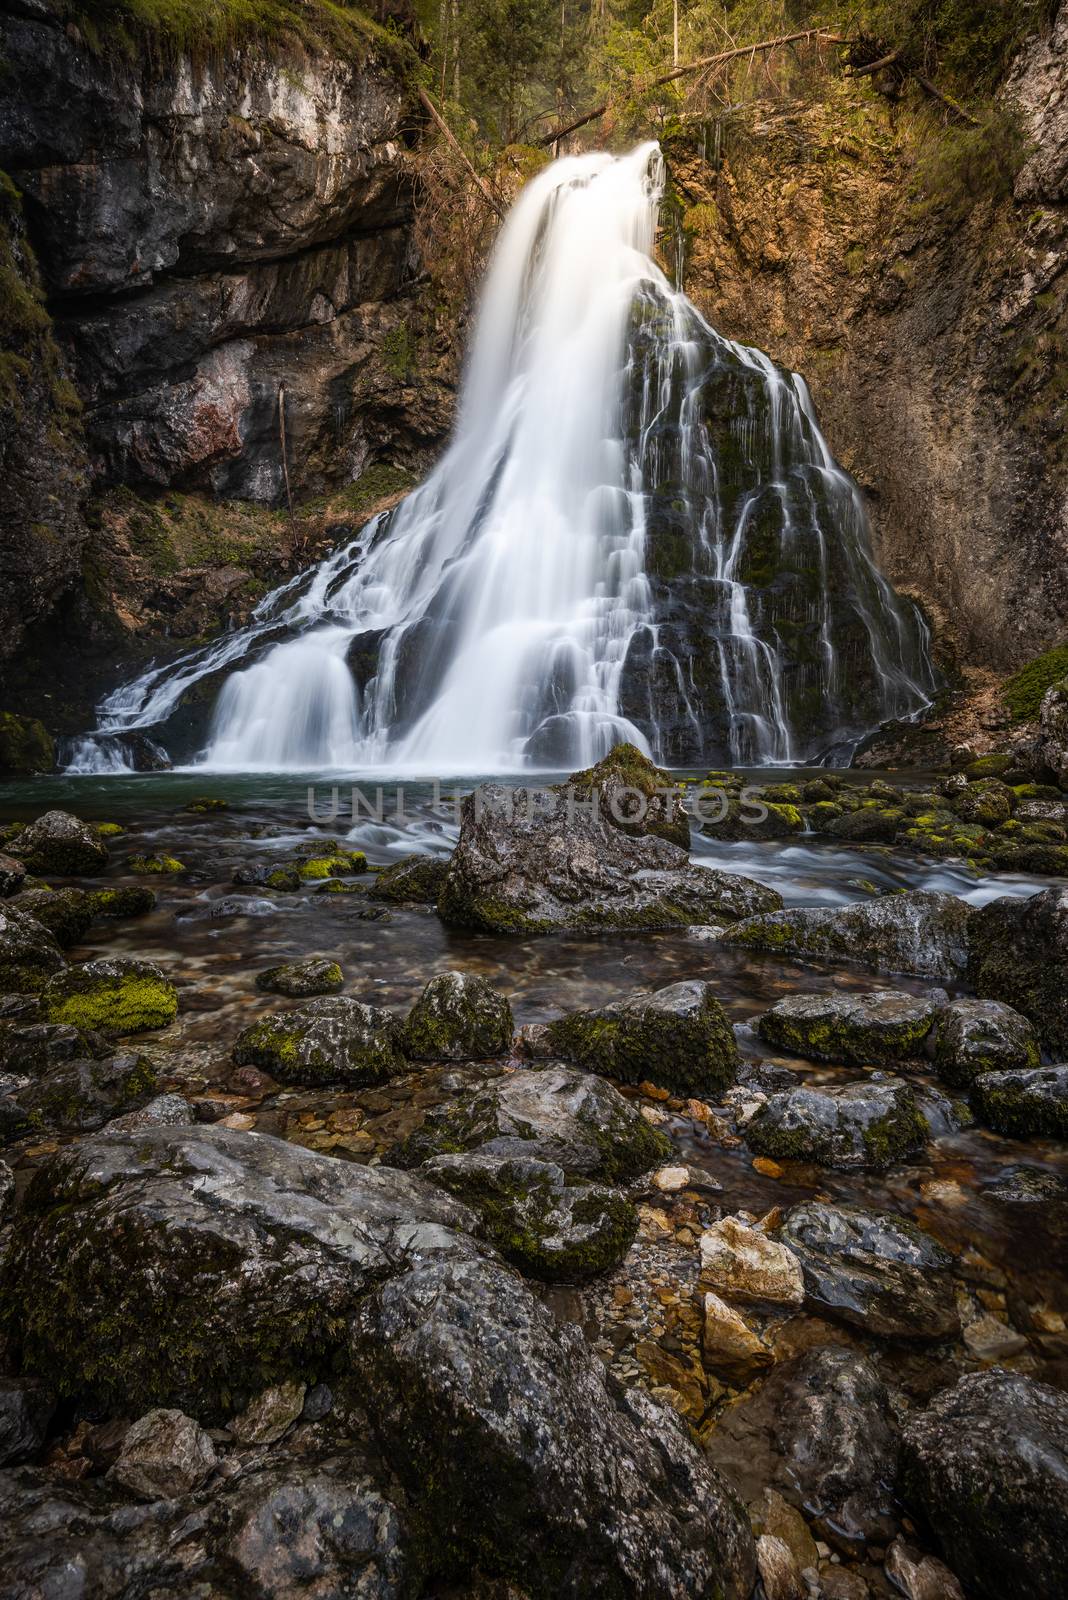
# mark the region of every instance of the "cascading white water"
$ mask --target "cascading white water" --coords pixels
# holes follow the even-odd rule
[[[810,752],[795,738],[783,675],[787,602],[766,603],[745,576],[753,519],[766,518],[765,493],[777,498],[780,547],[791,539],[798,483],[810,502],[831,503],[840,526],[824,530],[813,508],[822,566],[830,538],[843,544],[852,617],[859,617],[879,692],[871,723],[921,708],[930,677],[915,639],[916,625],[873,566],[856,486],[833,464],[802,383],[758,353],[719,338],[650,259],[665,175],[659,148],[650,142],[622,158],[596,153],[558,160],[527,185],[503,228],[484,291],[453,442],[431,477],[390,515],[372,521],[353,543],[264,600],[250,625],[115,692],[102,706],[97,734],[79,742],[75,771],[116,760],[116,736],[162,727],[195,687],[224,673],[202,764],[220,770],[390,767],[451,773],[590,764],[624,738],[661,757],[663,691],[650,689],[646,705],[625,677],[643,653],[664,677],[686,729],[680,749],[725,748],[734,759],[784,763]],[[650,515],[667,480],[685,515],[692,573],[707,583],[708,609],[720,618],[708,645],[668,648],[649,558]],[[731,423],[753,479],[737,505],[728,502],[702,402],[711,362],[743,376],[742,414]],[[839,673],[825,573],[816,674],[809,687],[834,697]],[[706,667],[694,654],[714,656],[722,734],[706,738],[707,707],[697,684]],[[349,658],[354,651],[374,658],[360,685]],[[856,717],[842,712],[829,724],[853,734]]]

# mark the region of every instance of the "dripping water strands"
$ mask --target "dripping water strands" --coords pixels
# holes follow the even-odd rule
[[[452,441],[432,475],[393,510],[372,520],[352,542],[263,600],[248,625],[116,689],[100,706],[98,730],[79,743],[72,771],[117,761],[135,733],[163,744],[175,758],[218,770],[366,770],[481,773],[588,766],[624,738],[668,765],[711,760],[780,765],[847,750],[879,723],[922,711],[933,684],[923,625],[913,606],[899,599],[874,566],[860,491],[829,453],[803,382],[758,351],[721,338],[651,259],[665,177],[660,148],[649,142],[626,156],[565,156],[531,180],[508,216],[487,275]]]

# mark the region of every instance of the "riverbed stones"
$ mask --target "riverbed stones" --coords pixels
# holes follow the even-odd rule
[[[784,1222],[781,1238],[799,1262],[803,1274],[806,1304],[824,1314],[879,1337],[930,1340],[953,1338],[961,1327],[951,1275],[953,1256],[908,1219],[843,1205],[809,1202],[792,1208]]]
[[[44,1444],[49,1423],[55,1410],[55,1400],[43,1386],[32,1381],[0,1377],[0,1468],[34,1457]]]
[[[501,1074],[470,1090],[462,1100],[430,1108],[423,1124],[389,1155],[396,1164],[409,1169],[437,1155],[475,1150],[487,1155],[547,1161],[560,1167],[567,1175],[612,1183],[625,1182],[663,1164],[672,1147],[664,1134],[650,1126],[635,1106],[604,1080],[559,1064]]]
[[[728,922],[782,905],[776,892],[745,878],[691,865],[686,851],[660,837],[630,835],[593,813],[591,806],[567,802],[566,793],[485,785],[463,800],[461,830],[438,901],[439,912],[446,923],[485,932],[517,934],[652,928]]]
[[[762,1038],[778,1048],[812,1059],[860,1065],[879,1066],[919,1057],[940,1009],[938,1000],[894,990],[882,990],[867,994],[852,994],[845,992],[787,996],[759,1018],[758,1030]]]
[[[415,854],[400,859],[376,873],[368,889],[369,897],[373,900],[397,904],[411,903],[420,904],[435,904],[448,873],[448,862],[441,857],[422,854]]]
[[[702,1284],[729,1300],[799,1306],[804,1299],[804,1283],[800,1264],[792,1251],[783,1244],[769,1237],[761,1228],[748,1225],[738,1217],[726,1216],[702,1233],[699,1242]]]
[[[148,1412],[131,1426],[125,1437],[117,1459],[110,1472],[111,1479],[143,1500],[172,1499],[200,1488],[215,1469],[217,1458],[210,1436],[193,1419],[176,1409],[158,1408]]]
[[[543,1038],[549,1052],[594,1072],[632,1084],[648,1081],[686,1094],[719,1093],[733,1084],[740,1059],[733,1029],[709,982],[686,980],[649,994],[640,994],[597,1010],[573,1012],[548,1024]]]
[[[939,1076],[952,1087],[963,1089],[969,1087],[978,1075],[988,1071],[1013,1070],[1037,1066],[1040,1059],[1038,1038],[1032,1023],[1011,1007],[999,1001],[962,997],[947,1003],[940,1011],[934,1038],[933,1057]]]
[[[293,998],[302,998],[335,993],[343,987],[344,979],[341,967],[332,959],[320,957],[308,957],[298,961],[277,965],[257,974],[256,987],[265,992],[281,994]]]
[[[129,957],[100,958],[53,975],[42,992],[41,1009],[49,1021],[98,1032],[108,1037],[119,1037],[167,1027],[178,1012],[178,991],[158,965]]]
[[[809,1084],[771,1095],[745,1128],[745,1140],[754,1153],[778,1160],[799,1160],[842,1169],[861,1167],[884,1168],[922,1149],[929,1133],[910,1086],[901,1078],[876,1076],[839,1087]]]
[[[774,1363],[774,1354],[737,1310],[715,1293],[705,1292],[702,1299],[702,1351],[705,1368],[733,1387],[744,1388]]]
[[[1068,1055],[1068,887],[1050,888],[1027,898],[1000,897],[976,911],[969,925],[969,979],[980,996],[1005,1002],[1024,1014],[1033,1023],[1044,1045],[1055,1055]]]
[[[904,1435],[902,1486],[908,1503],[927,1520],[941,1543],[946,1558],[968,1592],[992,1600],[1018,1594],[1033,1600],[1059,1600],[1068,1590],[1068,1401],[1063,1392],[1016,1373],[998,1369],[965,1375],[907,1424]]]
[[[7,844],[7,852],[22,860],[27,871],[37,876],[79,876],[99,874],[108,864],[108,852],[95,829],[69,813],[52,809],[18,832]]]
[[[34,918],[8,902],[0,904],[0,992],[35,993],[43,988],[50,977],[64,968],[66,961],[53,935]]]
[[[510,1003],[483,978],[474,974],[453,971],[436,975],[427,984],[402,1025],[401,1033],[403,1049],[410,1058],[422,1060],[477,1060],[507,1054],[511,1047],[514,1025]]]
[[[315,999],[296,1009],[266,1016],[246,1027],[238,1036],[232,1051],[234,1063],[261,1067],[281,1083],[313,1085],[328,1083],[344,1083],[363,1086],[386,1082],[406,1070],[395,1020],[388,1010],[345,997],[331,996]]]
[[[1026,1070],[984,1073],[975,1078],[972,1094],[976,1111],[980,1118],[999,1133],[1019,1139],[1042,1137],[1068,1139],[1068,1065],[1054,1065]]]
[[[617,1265],[623,1259],[638,1230],[638,1214],[617,1190],[568,1178],[559,1166],[535,1159],[475,1153],[437,1156],[419,1169],[419,1175],[453,1195],[481,1217],[487,1237],[523,1275],[554,1282],[582,1281]]]
[[[794,908],[753,917],[725,930],[721,937],[728,943],[790,955],[856,963],[880,973],[912,974],[946,980],[961,979],[968,962],[967,930],[973,909],[953,895],[929,891],[911,891],[898,895],[889,895],[841,908]]]

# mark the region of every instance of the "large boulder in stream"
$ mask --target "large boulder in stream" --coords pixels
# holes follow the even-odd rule
[[[341,1162],[271,1138],[212,1126],[97,1136],[57,1153],[33,1175],[2,1271],[4,1333],[24,1373],[45,1375],[58,1392],[120,1409],[176,1405],[202,1423],[232,1413],[271,1383],[303,1380],[325,1370],[352,1394],[358,1441],[375,1441],[404,1527],[434,1570],[505,1578],[520,1570],[532,1600],[614,1593],[672,1600],[681,1592],[708,1600],[746,1600],[755,1576],[752,1536],[742,1507],[670,1414],[645,1395],[617,1387],[574,1325],[560,1325],[492,1249],[475,1238],[476,1218],[441,1189],[394,1170]],[[282,1483],[249,1522],[244,1572],[270,1551],[269,1572],[291,1558],[285,1530],[297,1524],[342,1540],[345,1514],[340,1503],[326,1516],[298,1489],[306,1466],[297,1463],[288,1501]],[[364,1592],[397,1597],[421,1590],[398,1583]],[[375,1545],[387,1534],[385,1504],[368,1534]],[[253,1489],[242,1480],[222,1487],[223,1503]],[[136,1542],[138,1518],[125,1519]]]
[[[924,1148],[929,1130],[909,1084],[900,1078],[875,1076],[838,1087],[808,1084],[772,1094],[745,1128],[746,1142],[755,1153],[776,1159],[809,1162],[840,1169],[886,1167]]]
[[[548,1053],[602,1075],[637,1085],[647,1079],[663,1087],[689,1094],[717,1094],[733,1084],[740,1059],[733,1029],[710,984],[699,980],[688,980],[597,1009],[572,1012],[546,1025],[542,1041]]]
[[[790,956],[857,963],[880,973],[912,974],[953,981],[962,978],[968,963],[967,934],[972,908],[953,895],[927,891],[909,891],[839,908],[793,908],[753,917],[727,929],[720,935],[726,942]]]
[[[1016,1138],[1048,1137],[1068,1140],[1068,1064],[1013,1071],[984,1072],[975,1079],[973,1089],[973,1104],[978,1115],[998,1132]]]
[[[892,990],[886,990],[865,994],[835,993],[787,996],[759,1018],[758,1029],[761,1037],[778,1048],[812,1059],[868,1066],[884,1065],[920,1056],[939,1011],[939,1000]]]
[[[662,837],[632,834],[604,819],[588,801],[562,791],[530,790],[486,784],[465,798],[461,813],[461,832],[437,903],[441,917],[452,925],[493,933],[538,934],[566,931],[632,930],[721,923],[776,909],[783,903],[777,892],[746,878],[692,865],[685,851]]]
[[[235,1064],[261,1067],[281,1083],[308,1085],[339,1083],[362,1086],[385,1082],[406,1070],[395,1019],[386,1009],[340,996],[324,996],[290,1011],[267,1015],[242,1030],[234,1044],[232,1053]]]
[[[431,978],[401,1026],[401,1046],[410,1058],[423,1060],[476,1060],[507,1054],[511,1047],[514,1025],[510,1003],[479,975],[452,971]]]
[[[1068,1399],[1063,1392],[1016,1373],[998,1369],[965,1375],[908,1424],[904,1434],[902,1485],[906,1502],[926,1519],[940,1540],[945,1556],[969,1593],[990,1600],[1023,1595],[1029,1600],[1060,1600],[1068,1591]]]
[[[934,1060],[939,1076],[954,1088],[967,1088],[981,1073],[1006,1070],[1010,1071],[1037,1066],[1041,1057],[1038,1038],[1032,1023],[1013,1008],[999,1001],[960,997],[945,1005],[939,1013],[933,1047]]]
[[[108,852],[96,829],[72,815],[60,810],[51,810],[24,828],[6,846],[8,853],[22,860],[30,874],[46,876],[51,875],[69,876],[98,874],[107,866]]]
[[[1003,1001],[1027,1017],[1034,1025],[1044,1045],[1057,1056],[1068,1056],[1068,887],[1053,887],[1025,899],[1002,897],[990,902],[974,914],[968,927],[969,979],[980,996]]]

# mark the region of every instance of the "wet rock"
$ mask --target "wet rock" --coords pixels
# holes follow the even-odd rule
[[[798,1260],[803,1271],[806,1302],[817,1310],[868,1333],[884,1337],[929,1340],[951,1338],[959,1332],[960,1322],[950,1271],[954,1258],[927,1234],[906,1219],[851,1207],[812,1202],[794,1207],[786,1217],[781,1238]]]
[[[886,1542],[898,1530],[893,1488],[897,1468],[900,1439],[885,1385],[868,1359],[849,1350],[825,1346],[776,1367],[756,1394],[727,1410],[708,1439],[708,1453],[715,1464],[734,1481],[745,1484],[755,1472],[764,1473],[788,1501],[801,1508],[820,1536],[848,1554],[872,1542]]]
[[[817,1060],[876,1066],[919,1057],[939,1011],[938,1001],[889,989],[868,994],[832,993],[816,995],[792,995],[781,1000],[761,1017],[757,1026],[762,1038],[779,1048]]]
[[[973,1100],[978,1116],[998,1132],[1016,1138],[1050,1137],[1068,1140],[1068,1064],[1019,1071],[983,1073],[974,1080]]]
[[[82,941],[94,918],[91,898],[85,891],[72,886],[59,890],[42,889],[26,891],[14,902],[15,908],[28,914],[49,930],[63,949]]]
[[[0,1468],[30,1459],[42,1448],[55,1407],[55,1401],[43,1387],[30,1381],[0,1377]]]
[[[1015,808],[1016,798],[1011,788],[996,778],[986,778],[969,784],[951,798],[951,805],[956,814],[967,822],[975,823],[985,828],[995,828],[1009,820]]]
[[[335,993],[344,985],[343,973],[337,962],[325,958],[309,957],[298,961],[277,965],[257,974],[256,985],[260,990],[298,998]]]
[[[1026,1016],[1034,1025],[1044,1045],[1057,1055],[1068,1055],[1068,888],[1051,888],[1025,899],[1003,897],[990,902],[975,912],[968,929],[969,958],[968,977],[980,997],[1001,1000]]]
[[[126,870],[136,875],[151,876],[178,876],[184,874],[187,869],[181,861],[167,853],[155,853],[148,855],[138,854],[130,856],[126,863]]]
[[[184,920],[201,920],[222,921],[234,917],[261,917],[275,915],[279,909],[277,903],[271,900],[246,896],[223,896],[177,913]]]
[[[361,1303],[353,1339],[352,1357],[373,1392],[388,1397],[377,1416],[377,1438],[423,1515],[453,1547],[504,1552],[508,1572],[520,1572],[532,1597],[582,1597],[601,1590],[665,1600],[680,1593],[745,1600],[756,1576],[752,1540],[743,1508],[688,1440],[679,1421],[639,1390],[618,1390],[589,1355],[581,1332],[571,1325],[558,1326],[504,1267],[441,1259],[420,1261]]]
[[[804,1518],[775,1489],[765,1488],[759,1500],[751,1503],[749,1507],[751,1525],[756,1533],[765,1533],[781,1540],[791,1550],[799,1571],[818,1567],[819,1553]]]
[[[107,1037],[118,1037],[167,1027],[174,1019],[178,1009],[178,991],[158,966],[146,961],[117,957],[99,959],[67,969],[49,979],[42,994],[42,1010],[50,1021],[99,1032]]]
[[[924,1516],[939,1539],[946,1558],[967,1590],[988,1600],[1024,1593],[1032,1600],[1058,1600],[1068,1589],[1068,1400],[1062,1392],[1018,1374],[996,1369],[963,1377],[905,1427],[902,1486],[907,1502]]]
[[[102,1060],[80,1060],[50,1071],[17,1094],[17,1104],[31,1125],[37,1130],[71,1134],[92,1132],[102,1127],[114,1117],[143,1105],[155,1095],[157,1087],[156,1071],[148,1060],[134,1052],[123,1052]]]
[[[649,835],[662,838],[688,851],[690,846],[690,826],[682,791],[668,772],[659,769],[632,744],[624,743],[613,748],[610,753],[592,768],[573,774],[562,787],[583,801],[594,801],[601,818],[624,832],[638,837]]]
[[[336,1082],[365,1085],[385,1082],[405,1071],[395,1020],[387,1010],[343,997],[324,997],[293,1010],[267,1016],[245,1028],[238,1036],[232,1051],[235,1064],[261,1067],[281,1083],[315,1084]]]
[[[402,1047],[408,1056],[422,1060],[476,1060],[506,1054],[510,1051],[514,1027],[510,1004],[483,978],[471,973],[447,972],[431,978],[401,1028]]]
[[[79,1029],[67,1024],[21,1023],[0,1023],[0,1071],[27,1077],[38,1077],[55,1067],[93,1054],[90,1041]]]
[[[883,1168],[923,1148],[927,1138],[927,1126],[918,1109],[911,1087],[900,1078],[872,1078],[838,1088],[808,1084],[770,1096],[745,1129],[746,1142],[754,1152],[780,1160],[799,1160],[842,1169],[857,1167]]]
[[[787,1305],[801,1305],[804,1295],[803,1279],[799,1262],[790,1250],[758,1228],[749,1226],[737,1218],[727,1216],[703,1232],[700,1238],[701,1282],[729,1299]]]
[[[115,919],[145,915],[155,909],[158,900],[155,891],[142,884],[111,889],[86,891],[86,900],[94,918]]]
[[[300,872],[293,868],[263,864],[251,864],[236,869],[232,876],[231,882],[238,887],[262,887],[281,892],[297,892],[302,888],[303,882]]]
[[[158,1126],[163,1127],[183,1126],[195,1121],[195,1112],[189,1101],[179,1094],[169,1093],[154,1097],[141,1107],[110,1119],[108,1125],[110,1133],[133,1132],[143,1128]]]
[[[1,1222],[14,1204],[15,1186],[14,1174],[5,1162],[0,1161],[0,1220]],[[0,1143],[2,1143],[2,1135],[0,1135]]]
[[[1033,757],[1036,769],[1041,773],[1048,774],[1062,790],[1068,790],[1068,679],[1050,687],[1042,697],[1039,714],[1039,734],[1034,746]]]
[[[304,1382],[290,1381],[269,1387],[253,1399],[245,1410],[230,1423],[230,1432],[239,1443],[246,1445],[273,1444],[281,1438],[303,1413],[306,1391]]]
[[[24,882],[26,875],[26,868],[23,862],[7,854],[0,853],[0,898],[8,897],[19,892]]]
[[[1043,1205],[1060,1200],[1068,1200],[1068,1184],[1055,1172],[1048,1169],[1018,1165],[1004,1168],[987,1180],[981,1192],[1004,1204],[1017,1205]]]
[[[702,1351],[705,1368],[733,1387],[744,1388],[774,1363],[773,1353],[739,1313],[716,1294],[708,1292],[703,1297]]]
[[[300,878],[304,882],[317,880],[341,878],[364,873],[367,869],[366,857],[363,852],[346,852],[338,851],[333,854],[324,856],[313,856],[301,862],[297,872]]]
[[[543,1038],[549,1053],[603,1075],[634,1084],[647,1081],[686,1093],[719,1092],[733,1084],[739,1058],[733,1030],[709,983],[690,979],[649,994],[640,994],[597,1010],[573,1012],[548,1024]]]
[[[776,1536],[763,1534],[756,1540],[756,1556],[758,1569],[766,1600],[808,1600],[808,1591],[789,1546]]]
[[[895,1540],[887,1554],[885,1570],[892,1583],[906,1596],[906,1600],[965,1600],[964,1593],[955,1575],[937,1558],[918,1550],[899,1537]]]
[[[939,1076],[952,1087],[965,1088],[982,1072],[1037,1067],[1040,1057],[1039,1044],[1033,1025],[1013,1008],[998,1001],[959,997],[941,1009],[934,1039],[933,1057]]]
[[[506,1073],[469,1092],[462,1101],[431,1108],[424,1122],[389,1157],[398,1165],[409,1169],[439,1154],[477,1150],[482,1154],[545,1161],[559,1166],[568,1176],[622,1183],[662,1164],[672,1147],[665,1136],[651,1127],[636,1108],[604,1080],[560,1066]]]
[[[966,933],[973,910],[956,896],[928,891],[911,891],[903,894],[884,896],[847,907],[792,909],[755,917],[726,930],[721,936],[728,943],[786,954],[857,963],[877,972],[911,974],[949,980],[961,978],[969,960]]]
[[[369,897],[374,900],[400,904],[406,903],[433,904],[437,901],[448,871],[448,861],[440,857],[418,854],[406,857],[388,866],[374,876],[368,890]]]
[[[22,860],[27,871],[37,876],[59,875],[64,876],[96,875],[108,864],[108,852],[94,828],[72,815],[60,810],[51,810],[26,827],[7,843],[8,853]]]
[[[485,785],[463,801],[460,837],[437,903],[446,923],[488,932],[537,934],[572,929],[584,930],[654,928],[732,920],[779,906],[781,897],[753,881],[691,865],[686,851],[658,837],[634,837],[593,814],[592,807],[568,803],[564,793]]]
[[[616,1190],[567,1178],[560,1166],[534,1159],[476,1153],[437,1156],[420,1168],[419,1175],[455,1196],[482,1218],[486,1236],[523,1275],[555,1282],[584,1280],[620,1264],[639,1228],[637,1212]]]
[[[30,915],[19,911],[9,903],[0,906],[0,991],[23,992],[36,992],[43,988],[50,977],[64,968],[66,962],[53,935]]]
[[[172,1499],[200,1488],[217,1466],[217,1458],[210,1438],[194,1420],[175,1409],[155,1409],[140,1418],[126,1433],[119,1455],[109,1474],[113,1480],[144,1500]]]

